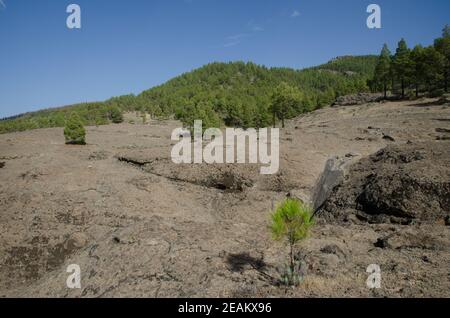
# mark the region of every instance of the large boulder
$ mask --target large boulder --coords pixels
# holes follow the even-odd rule
[[[343,158],[333,157],[327,160],[324,169],[317,182],[313,190],[312,195],[312,202],[314,211],[320,208],[329,197],[336,186],[340,184],[344,181],[344,177],[352,160],[350,156],[347,156]]]
[[[426,143],[389,146],[353,165],[343,183],[334,189],[330,197],[317,214],[330,221],[345,221],[353,219],[352,215],[360,220],[377,223],[389,222],[402,223],[409,223],[413,221],[434,221],[444,222],[450,213],[450,142],[431,142]]]

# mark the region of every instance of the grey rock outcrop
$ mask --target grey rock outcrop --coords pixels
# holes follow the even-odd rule
[[[312,200],[314,212],[315,211],[320,208],[329,197],[336,186],[340,184],[344,181],[344,177],[352,160],[353,156],[345,156],[344,158],[334,157],[327,160],[324,170],[321,175],[316,184],[312,193]]]
[[[363,159],[353,166],[342,184],[335,189],[318,213],[327,220],[348,220],[350,215],[355,215],[359,220],[374,223],[398,223],[407,224],[413,221],[443,222],[450,212],[450,142],[432,142],[427,143],[399,145],[386,147],[370,157]]]
[[[365,93],[358,93],[358,94],[342,96],[338,97],[334,103],[333,106],[346,106],[359,105],[376,102],[383,100],[383,95],[379,94]]]

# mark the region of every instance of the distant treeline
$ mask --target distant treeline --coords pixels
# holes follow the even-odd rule
[[[375,56],[346,56],[337,58],[323,65],[303,70],[296,70],[288,68],[269,68],[251,63],[238,62],[222,63],[212,63],[193,71],[177,77],[164,84],[145,91],[138,95],[128,95],[112,98],[104,102],[86,103],[24,114],[8,120],[0,121],[0,133],[4,133],[46,127],[63,127],[71,112],[76,112],[86,125],[99,125],[111,123],[113,110],[147,112],[154,118],[166,118],[173,117],[180,120],[187,126],[191,125],[194,119],[202,119],[204,128],[225,126],[254,127],[264,127],[272,124],[272,97],[276,88],[282,84],[295,90],[298,102],[286,115],[290,117],[328,105],[338,96],[369,90],[366,82],[373,77],[376,62],[379,59]]]
[[[375,71],[374,77],[369,83],[373,91],[383,91],[386,98],[388,91],[399,95],[403,98],[407,97],[419,97],[420,94],[426,92],[430,96],[438,96],[445,92],[448,92],[448,85],[450,73],[450,28],[447,24],[443,30],[442,37],[435,39],[434,44],[427,47],[417,45],[413,49],[409,49],[405,40],[401,39],[393,56],[387,45],[384,45],[378,60]]]
[[[0,121],[3,121],[16,119],[24,116],[24,114],[19,114],[17,115],[12,116],[1,118],[0,117]]]
[[[84,103],[62,107],[61,108],[49,109],[28,113],[16,116],[14,119],[8,119],[0,121],[0,133],[4,133],[34,129],[40,128],[59,127],[65,126],[66,122],[72,113],[77,113],[85,125],[100,125],[107,124],[113,121],[113,116],[117,110],[117,106],[109,102],[97,102],[95,103]]]

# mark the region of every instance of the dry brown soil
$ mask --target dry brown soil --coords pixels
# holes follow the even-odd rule
[[[181,124],[175,121],[151,121],[146,124],[121,124],[87,128],[87,146],[65,146],[62,128],[46,129],[0,135],[0,200],[0,296],[39,297],[268,297],[272,296],[301,297],[382,297],[450,297],[450,229],[442,221],[414,222],[409,225],[365,222],[341,222],[319,219],[310,238],[299,247],[308,265],[307,277],[297,288],[280,286],[278,270],[286,262],[287,250],[283,244],[272,240],[267,226],[271,208],[288,195],[307,200],[329,157],[347,157],[356,162],[388,145],[425,142],[449,145],[450,109],[448,105],[438,105],[433,99],[420,101],[377,103],[367,105],[326,108],[289,121],[281,134],[280,173],[272,176],[261,176],[255,166],[174,165],[170,160],[171,132]],[[371,263],[380,264],[382,273],[382,289],[368,289],[366,267]],[[66,288],[68,264],[80,264],[82,289]],[[378,238],[390,236],[389,247],[381,248],[374,245]]]

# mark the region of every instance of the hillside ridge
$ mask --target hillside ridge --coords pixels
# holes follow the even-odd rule
[[[215,62],[178,76],[158,86],[148,89],[137,95],[125,95],[112,98],[102,102],[83,103],[47,109],[21,114],[0,120],[0,133],[5,133],[39,128],[62,127],[71,112],[77,112],[87,125],[101,125],[111,123],[111,109],[117,107],[123,111],[135,111],[146,112],[154,118],[168,118],[174,116],[186,125],[193,119],[203,119],[205,126],[265,126],[270,125],[269,103],[274,87],[283,82],[298,89],[302,95],[302,104],[299,112],[309,111],[331,104],[337,96],[368,90],[367,81],[373,74],[377,57],[369,55],[339,58],[315,67],[298,70],[282,67],[268,67],[250,62]]]

